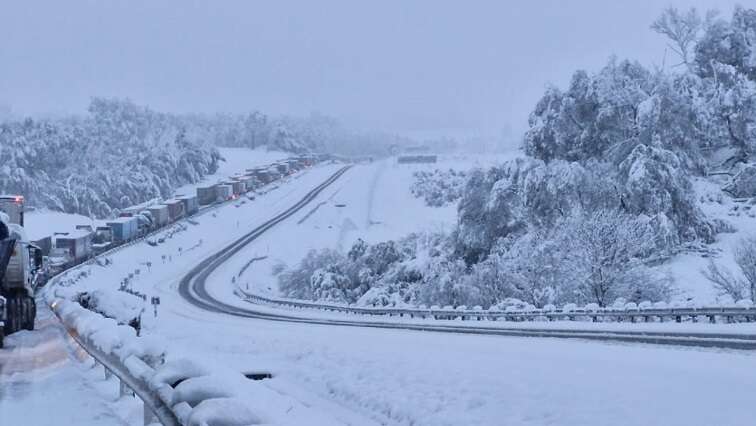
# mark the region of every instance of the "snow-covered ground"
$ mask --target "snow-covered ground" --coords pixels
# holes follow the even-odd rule
[[[263,366],[273,371],[285,390],[298,389],[303,398],[325,397],[385,424],[430,425],[533,425],[554,424],[577,425],[642,425],[655,424],[678,425],[748,425],[751,420],[750,398],[756,382],[754,354],[552,340],[451,335],[416,332],[290,324],[255,320],[235,319],[182,309],[183,324],[166,325],[172,346],[240,369]]]
[[[224,206],[155,248],[141,243],[110,256],[114,264],[107,267],[89,266],[90,275],[74,286],[77,290],[102,288],[114,291],[121,279],[138,268],[143,272],[132,282],[135,290],[162,298],[157,317],[144,317],[146,332],[163,337],[169,352],[242,370],[271,370],[274,374],[267,387],[332,415],[321,424],[411,424],[415,425],[476,424],[540,425],[545,424],[592,424],[747,425],[752,420],[750,396],[756,389],[755,355],[748,352],[726,351],[572,341],[450,334],[286,323],[230,317],[203,311],[184,302],[177,293],[178,280],[197,262],[291,204],[338,169],[338,165],[323,165],[302,173],[254,201]],[[368,239],[400,237],[406,230],[401,221],[414,221],[412,230],[429,226],[448,226],[450,216],[436,216],[400,193],[408,190],[382,178],[406,171],[381,162],[357,166],[305,208],[242,251],[209,279],[210,291],[221,296],[231,294],[230,277],[254,257],[267,256],[271,259],[296,262],[309,247],[342,246],[361,235]],[[258,286],[269,273],[265,266],[254,262],[242,279]],[[383,169],[375,189],[371,190],[371,176],[378,174]],[[366,193],[380,194],[382,185],[388,188],[371,203]],[[144,266],[146,260],[154,263],[149,269]]]
[[[118,398],[118,382],[114,379],[105,380],[103,368],[94,366],[93,360],[74,343],[48,308],[40,306],[35,332],[22,331],[6,338],[6,348],[0,351],[0,425],[111,425],[138,424],[142,417],[141,403],[132,397]]]
[[[702,272],[712,260],[717,263],[725,266],[735,273],[739,271],[733,259],[733,249],[741,238],[756,235],[756,207],[752,211],[749,203],[736,203],[731,196],[721,190],[721,185],[724,181],[718,182],[712,179],[694,178],[694,189],[701,208],[710,219],[718,218],[724,220],[734,228],[734,233],[718,233],[716,242],[706,247],[706,253],[692,252],[680,254],[661,267],[670,271],[675,280],[675,285],[679,291],[675,298],[682,299],[691,298],[700,303],[704,304],[714,302],[720,298],[711,282],[706,279]]]

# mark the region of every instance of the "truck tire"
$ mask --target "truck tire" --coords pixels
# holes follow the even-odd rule
[[[26,296],[13,296],[7,300],[7,316],[4,333],[8,335],[24,329],[33,331],[36,314],[36,305],[33,298]]]
[[[23,317],[21,306],[21,298],[17,296],[14,296],[7,299],[7,309],[6,307],[7,316],[5,324],[5,334],[8,335],[12,334],[21,329]]]
[[[24,327],[25,329],[30,331],[34,330],[35,321],[36,313],[36,304],[34,299],[28,296],[24,298],[23,302],[24,304],[24,318],[25,322]]]

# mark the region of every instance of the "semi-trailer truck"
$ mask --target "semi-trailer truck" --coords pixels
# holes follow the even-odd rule
[[[19,222],[23,221],[23,197],[2,197],[0,201],[0,326],[0,349],[3,345],[4,336],[24,329],[33,331],[36,314],[36,306],[34,296],[38,275],[42,267],[42,250],[30,243],[22,226]],[[14,212],[13,216],[7,215],[6,211]],[[8,207],[7,203],[15,203]]]

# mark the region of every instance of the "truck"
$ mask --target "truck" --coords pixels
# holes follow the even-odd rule
[[[239,180],[232,180],[234,179],[222,182],[223,185],[226,185],[231,186],[232,190],[232,195],[234,196],[238,196],[246,192],[244,182],[243,182]]]
[[[215,203],[217,199],[217,192],[216,185],[210,185],[206,186],[202,186],[197,188],[197,198],[199,205],[207,205]]]
[[[226,201],[231,199],[234,197],[233,186],[224,184],[219,184],[215,186],[216,190],[216,196],[219,201]]]
[[[138,236],[139,228],[139,223],[137,218],[133,217],[120,217],[106,222],[106,225],[111,228],[113,241],[119,243],[130,241]]]
[[[68,258],[75,264],[81,263],[81,262],[92,256],[92,240],[93,232],[79,229],[73,232],[69,232],[64,235],[56,235],[55,244],[55,249],[66,249]]]
[[[22,330],[33,330],[36,314],[36,305],[34,297],[34,293],[39,273],[43,266],[42,251],[37,247],[29,242],[23,227],[20,223],[23,219],[23,197],[19,197],[20,202],[12,215],[0,211],[0,349],[3,345],[4,336]]]
[[[252,174],[258,182],[264,185],[270,183],[273,179],[273,178],[266,168],[258,168],[254,169],[248,169],[248,172]]]
[[[166,200],[163,204],[168,206],[169,218],[169,222],[174,222],[184,217],[185,215],[185,207],[184,203],[180,200],[176,199]]]
[[[19,195],[0,195],[0,211],[6,214],[11,222],[20,225],[22,228],[24,225],[24,197]]]
[[[199,205],[197,196],[191,195],[180,195],[175,198],[181,201],[184,205],[184,211],[187,216],[191,216],[199,211]]]
[[[147,209],[151,213],[153,220],[153,225],[157,228],[162,227],[170,223],[171,217],[170,219],[169,206],[160,204],[153,206]]]

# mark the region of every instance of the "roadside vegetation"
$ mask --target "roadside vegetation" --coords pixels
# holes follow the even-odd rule
[[[418,235],[371,245],[359,241],[345,254],[330,250],[310,253],[298,266],[279,274],[281,291],[288,297],[365,304],[479,305],[486,307],[522,303],[536,306],[595,303],[605,307],[618,301],[666,301],[675,289],[669,276],[651,268],[683,250],[697,249],[715,241],[717,234],[732,229],[721,219],[706,217],[697,200],[692,181],[714,174],[732,176],[722,187],[736,197],[756,197],[756,167],[751,163],[756,145],[756,25],[756,10],[738,7],[728,20],[711,11],[703,16],[694,11],[666,10],[650,27],[668,38],[680,61],[666,68],[648,69],[637,62],[612,58],[599,72],[575,71],[567,89],[549,87],[532,111],[522,147],[527,156],[484,170],[472,170],[459,187],[458,223],[454,231],[444,235]],[[740,276],[712,262],[707,275],[724,295],[737,299],[755,299],[751,272],[756,246],[746,239],[736,255]],[[442,205],[456,198],[456,175],[438,172],[418,174],[412,191],[431,205]]]

